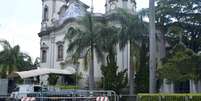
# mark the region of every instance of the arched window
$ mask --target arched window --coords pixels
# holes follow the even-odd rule
[[[42,50],[42,61],[40,62],[45,63],[47,59],[47,51],[46,50]]]
[[[46,6],[45,5],[43,17],[43,21],[47,21],[48,19],[48,7]]]
[[[57,46],[58,53],[57,51],[58,55],[57,53],[57,59],[58,61],[62,61],[63,59],[63,51],[64,49],[63,44],[59,43]]]
[[[44,63],[47,61],[47,54],[48,46],[44,43],[42,43],[41,46],[41,62]]]

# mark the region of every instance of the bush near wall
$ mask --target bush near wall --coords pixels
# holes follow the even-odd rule
[[[55,87],[62,89],[69,90],[76,89],[80,89],[80,87],[79,86],[71,85],[56,85]]]
[[[201,101],[201,94],[138,94],[138,100],[136,101]]]

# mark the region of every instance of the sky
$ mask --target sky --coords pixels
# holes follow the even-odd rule
[[[40,55],[40,39],[37,34],[38,33],[40,32],[42,11],[42,0],[1,0],[0,7],[0,39],[4,39],[9,41],[12,46],[16,45],[20,45],[22,51],[28,54],[34,59]],[[104,10],[105,0],[94,0],[94,12],[104,13]],[[136,0],[137,4],[137,10],[148,7],[148,1],[150,0]],[[90,0],[80,0],[88,5],[92,4],[91,3]],[[1,46],[0,49],[2,49]]]

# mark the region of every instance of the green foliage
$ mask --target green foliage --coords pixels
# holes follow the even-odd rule
[[[138,94],[139,101],[200,101],[201,95],[199,94]]]
[[[89,73],[89,88],[92,89],[93,89],[94,83],[94,72],[93,74],[94,68],[94,53],[95,53],[98,60],[98,62],[103,62],[105,57],[104,56],[104,52],[107,51],[108,48],[110,44],[114,44],[118,42],[114,39],[118,39],[115,37],[110,38],[115,34],[112,33],[116,33],[116,28],[108,25],[106,19],[99,19],[93,16],[91,15],[93,14],[88,14],[84,17],[79,21],[78,21],[81,26],[78,28],[70,28],[68,32],[67,34],[66,32],[65,39],[68,40],[70,42],[68,46],[67,52],[70,54],[71,54],[71,60],[73,60],[73,63],[77,62],[80,57],[84,57],[84,60],[85,68],[88,64],[88,60],[90,60]],[[90,59],[88,58],[90,55]]]
[[[200,59],[201,57],[197,55],[191,50],[187,48],[183,45],[181,44],[177,44],[179,45],[176,45],[170,54],[162,61],[164,62],[162,68],[159,69],[159,74],[161,79],[165,78],[173,81],[177,81],[194,80],[198,80],[199,76],[199,73],[196,72],[199,71],[200,65]]]
[[[22,71],[31,69],[33,66],[33,64],[30,56],[20,51],[20,47],[21,46],[17,45],[13,47],[12,48],[8,41],[4,40],[0,40],[0,43],[3,48],[2,52],[1,50],[0,53],[0,73],[2,78],[5,78],[12,73],[16,71]]]
[[[75,72],[77,73],[74,74],[66,77],[69,81],[70,79],[70,82],[74,84],[78,83],[78,81],[82,79],[82,73]]]
[[[48,78],[48,81],[49,85],[56,85],[57,83],[57,79],[58,81],[59,76],[54,74],[50,74]]]
[[[91,48],[95,48],[94,49],[98,56],[98,60],[102,60],[103,59],[103,55],[102,50],[99,44],[100,41],[99,40],[102,33],[101,33],[103,26],[103,22],[95,19],[91,14],[88,14],[88,15],[84,17],[79,21],[80,27],[83,27],[84,25],[84,29],[77,27],[79,28],[70,28],[68,32],[65,36],[65,40],[71,41],[70,42],[68,46],[67,52],[72,55],[72,59],[76,62],[81,57],[85,56],[89,56],[90,51],[91,53]],[[94,19],[93,22],[90,20]]]
[[[112,13],[108,15],[109,20],[114,22],[118,25],[120,25],[119,27],[119,31],[117,34],[117,38],[119,45],[120,50],[124,49],[128,44],[129,41],[130,45],[130,56],[131,54],[130,63],[131,65],[129,69],[131,71],[129,71],[131,75],[128,79],[130,80],[128,81],[133,81],[132,76],[133,78],[134,71],[135,69],[136,71],[139,66],[139,53],[140,55],[139,49],[141,42],[146,38],[147,38],[148,29],[148,25],[147,23],[142,20],[144,19],[142,19],[145,14],[146,11],[144,10],[136,14],[132,14],[123,9],[116,9],[116,12]],[[129,86],[132,87],[131,85],[133,85],[133,82],[128,82],[130,83]],[[131,87],[129,92],[133,92]]]
[[[141,19],[141,16],[143,16],[139,14],[143,12],[141,12],[138,14],[134,15],[130,13],[123,9],[117,9],[117,12],[115,13],[113,13],[109,15],[109,19],[113,21],[117,21],[120,25],[121,26],[120,31],[118,34],[119,43],[120,49],[123,49],[126,45],[129,39],[132,42],[130,43],[137,45],[139,41],[143,41],[141,40],[145,38],[145,37],[148,32],[148,24]]]
[[[149,92],[149,75],[148,60],[148,54],[147,56],[148,50],[148,46],[144,43],[146,42],[143,42],[141,47],[140,48],[140,56],[139,60],[140,58],[139,62],[140,66],[139,64],[139,70],[137,71],[135,81],[136,86],[135,90],[136,88],[136,93],[144,93]]]
[[[111,51],[107,57],[107,66],[102,65],[101,68],[102,76],[103,74],[102,80],[103,88],[106,90],[113,90],[117,93],[120,93],[121,90],[126,87],[127,83],[127,77],[126,70],[118,72],[118,67],[116,63],[115,56],[114,52]]]
[[[191,49],[196,53],[200,51],[201,43],[200,39],[201,39],[200,34],[201,36],[201,29],[200,31],[201,23],[201,13],[200,15],[201,7],[200,5],[201,1],[199,0],[185,0],[185,2],[181,0],[156,0],[157,5],[156,8],[156,15],[157,29],[162,30],[162,33],[166,33],[166,38],[171,46],[173,46],[178,43],[178,39],[179,40],[176,34],[176,33],[167,33],[168,32],[169,27],[173,26],[177,26],[177,28],[183,29],[182,33],[182,40],[186,47]]]
[[[34,62],[33,64],[34,68],[40,67],[40,59],[41,58],[37,57]]]
[[[55,87],[62,89],[69,90],[76,89],[80,89],[80,87],[79,86],[71,85],[56,85]]]

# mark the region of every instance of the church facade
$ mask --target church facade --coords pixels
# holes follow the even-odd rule
[[[77,71],[82,74],[82,78],[79,82],[79,84],[82,88],[86,88],[88,83],[88,71],[84,71],[83,59],[79,59],[80,64],[75,64],[67,63],[66,60],[71,56],[66,51],[68,47],[69,42],[66,40],[64,40],[65,35],[69,30],[71,28],[84,28],[84,26],[78,24],[77,21],[78,20],[83,16],[85,16],[88,12],[89,6],[78,0],[42,0],[42,14],[41,31],[37,34],[40,38],[40,60],[41,58],[40,68],[66,69],[72,67]],[[105,9],[105,14],[96,13],[93,15],[101,17],[111,13],[113,11],[117,8],[122,8],[127,9],[130,13],[135,13],[136,7],[136,5],[135,0],[106,0]],[[117,47],[117,60],[118,66],[122,69],[127,69],[129,65],[130,52],[129,51],[129,45],[127,45],[121,52]],[[94,71],[96,81],[100,80],[101,76],[100,64],[97,61],[96,57],[94,57],[95,70]],[[42,79],[42,80],[46,81],[47,77],[45,75]]]

